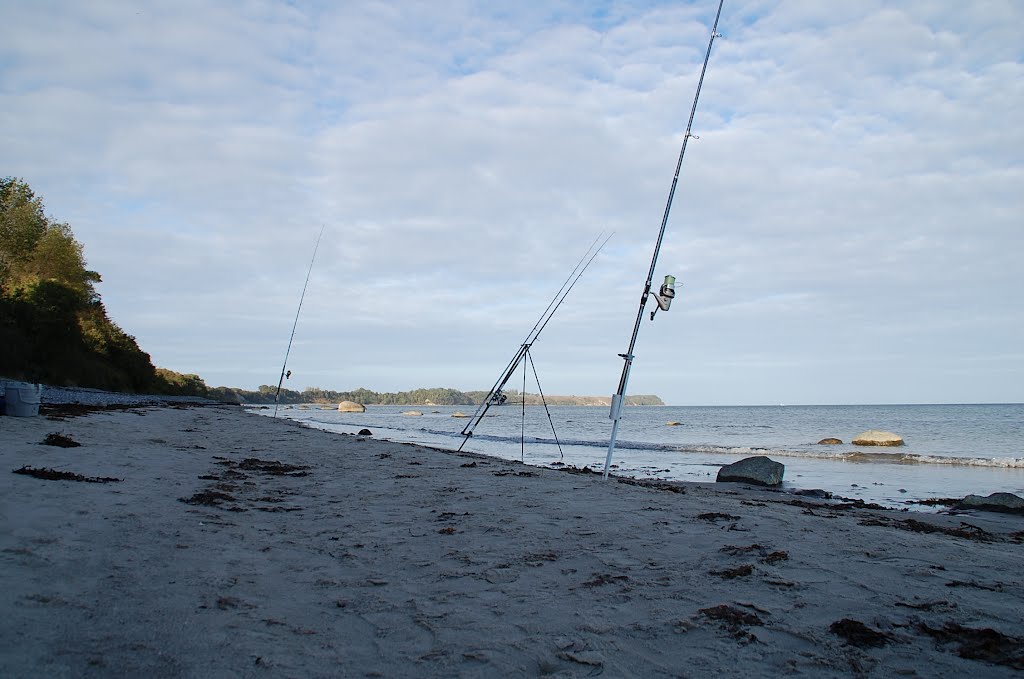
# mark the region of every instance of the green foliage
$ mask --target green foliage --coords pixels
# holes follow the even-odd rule
[[[155,368],[156,379],[159,383],[159,391],[164,394],[173,395],[208,397],[209,389],[201,377],[195,374],[182,374],[165,368]]]
[[[142,351],[135,340],[110,320],[93,285],[101,280],[99,274],[86,268],[82,245],[74,237],[70,227],[46,217],[42,200],[20,178],[0,178],[0,348],[0,374],[15,378],[61,385],[85,386],[120,391],[143,391],[160,390],[164,382],[157,380],[149,355]]]

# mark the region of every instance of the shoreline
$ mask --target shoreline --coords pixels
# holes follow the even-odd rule
[[[3,520],[0,554],[7,577],[0,628],[9,646],[0,659],[3,676],[251,676],[591,676],[675,676],[715,672],[744,677],[799,673],[815,676],[963,675],[1014,676],[1024,665],[1024,588],[1018,564],[1024,549],[1024,517],[986,513],[922,514],[867,509],[734,484],[635,482],[533,467],[505,459],[327,432],[221,405],[172,404],[86,412],[66,419],[0,417],[0,451],[8,471],[0,476]],[[105,484],[35,479],[11,472],[25,465],[124,480]],[[60,433],[83,445],[67,449],[39,444],[50,433]]]
[[[670,430],[660,421],[639,423],[640,430],[621,440],[612,471],[623,476],[686,482],[714,481],[718,468],[750,456],[764,455],[787,466],[783,490],[824,490],[839,498],[847,498],[914,511],[932,511],[916,502],[1006,492],[1024,496],[1024,461],[1015,450],[1011,461],[1004,452],[993,452],[994,457],[969,457],[968,453],[955,457],[926,444],[874,449],[850,445],[825,446],[806,443],[821,438],[821,431],[794,435],[784,433],[759,442],[753,435],[717,440],[709,435],[684,428]],[[578,467],[603,468],[608,441],[602,438],[607,419],[572,414],[569,409],[553,409],[561,442],[557,446],[542,417],[533,421],[525,449],[521,448],[519,422],[493,424],[476,432],[484,434],[467,442],[464,447],[505,459],[521,460],[538,467],[553,468],[565,464]],[[329,431],[354,433],[366,427],[380,438],[445,448],[458,448],[464,439],[456,433],[462,424],[449,416],[454,407],[445,407],[416,418],[403,417],[400,406],[347,415],[316,409],[285,409],[278,415]],[[813,418],[806,418],[796,426],[805,425]],[[267,413],[264,409],[252,408],[252,412]]]

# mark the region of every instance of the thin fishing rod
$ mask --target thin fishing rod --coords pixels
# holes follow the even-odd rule
[[[551,319],[557,310],[565,300],[586,269],[597,256],[614,233],[612,231],[605,239],[597,250],[593,253],[581,272],[573,281],[562,297],[555,306],[551,313],[537,332],[533,342],[529,342],[532,345]]]
[[[549,313],[549,310],[553,316],[554,311],[552,307],[562,294],[566,287],[577,273],[580,268],[597,243],[604,234],[604,232],[601,232],[590,245],[587,250],[577,263],[576,265],[557,292],[555,294],[544,311],[528,334],[523,344],[532,344],[531,337],[534,337],[534,333],[536,333],[538,336],[543,329],[542,322]],[[600,251],[604,244],[602,244],[595,253]],[[610,234],[607,238],[611,238]],[[587,262],[587,266],[589,266],[589,262]],[[565,294],[569,294],[567,290]],[[557,310],[557,305],[554,309]],[[540,330],[537,329],[540,325]],[[584,266],[585,271],[586,266]]]
[[[491,406],[493,398],[504,386],[513,375],[520,362],[523,361],[529,350],[580,278],[613,235],[609,234],[595,251],[595,246],[604,233],[602,232],[588,248],[539,318],[514,357],[510,360],[502,374],[480,404],[474,414],[461,433],[465,437],[458,450],[462,450],[475,428],[483,418]],[[525,387],[523,399],[525,400]]]
[[[323,224],[317,239],[301,295],[298,307],[286,352],[277,390],[275,396],[275,405],[273,417],[276,417],[279,404],[279,398],[283,382],[285,378],[287,362],[294,338],[300,313],[310,278],[311,273],[318,249],[325,227]]]
[[[717,28],[724,0],[720,0],[692,105],[687,125],[663,215],[647,278],[640,301],[639,308],[628,349],[625,354],[618,354],[625,360],[617,392],[612,399],[610,418],[614,420],[603,474],[603,478],[607,479],[615,446],[629,375],[634,357],[633,353],[649,296],[655,271],[678,181],[683,159],[691,133],[693,120],[714,41],[718,37]]]

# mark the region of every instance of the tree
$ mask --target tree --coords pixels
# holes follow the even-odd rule
[[[0,346],[0,374],[21,379],[129,391],[160,390],[168,385],[165,381],[157,379],[149,355],[142,351],[135,340],[110,320],[94,286],[101,280],[99,274],[86,268],[82,245],[75,239],[70,226],[47,217],[42,199],[20,178],[0,177]]]

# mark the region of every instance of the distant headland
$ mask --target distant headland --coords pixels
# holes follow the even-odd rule
[[[424,388],[398,392],[377,392],[362,388],[351,391],[335,391],[313,387],[300,391],[281,388],[279,402],[288,404],[309,403],[338,403],[342,401],[350,401],[366,405],[438,406],[443,405],[480,405],[489,392],[484,391],[462,391],[450,388]],[[252,391],[228,387],[209,387],[206,396],[213,399],[230,402],[260,404],[273,403],[275,399],[276,387],[262,384],[257,391]],[[548,405],[569,406],[610,406],[610,396],[545,395],[544,400]],[[664,402],[657,395],[627,395],[625,405],[640,406],[664,406]],[[506,405],[522,405],[524,395],[515,390],[505,390]],[[525,405],[542,405],[540,394],[525,393]]]

